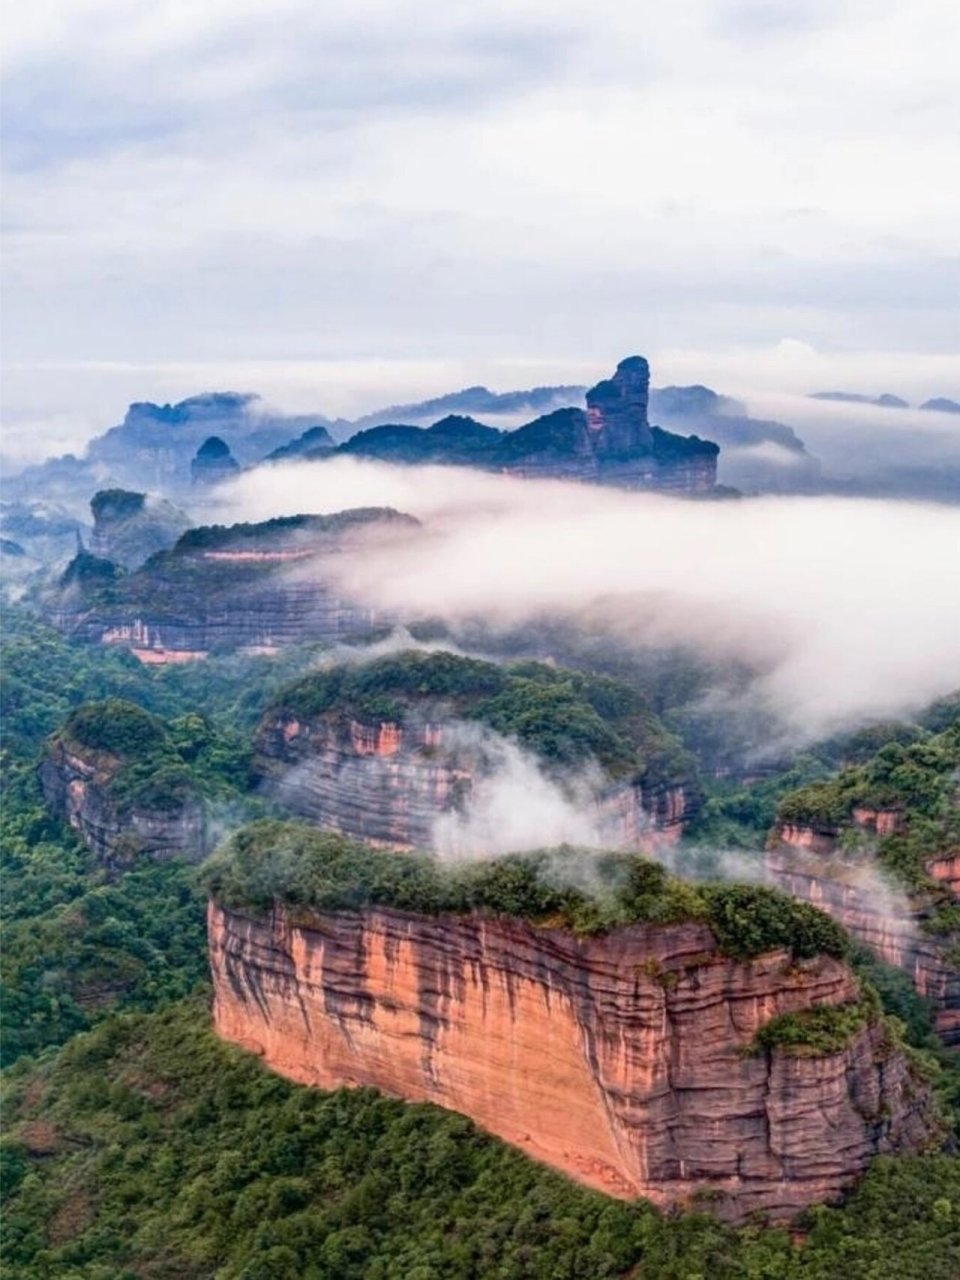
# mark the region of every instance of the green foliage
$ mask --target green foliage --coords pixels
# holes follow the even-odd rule
[[[530,661],[503,666],[442,651],[410,651],[361,665],[335,667],[310,674],[280,694],[276,704],[305,717],[332,713],[351,714],[361,719],[402,721],[407,714],[427,714],[429,703],[442,703],[441,713],[479,722],[505,736],[513,738],[551,764],[569,766],[594,758],[613,775],[638,774],[651,784],[662,781],[688,781],[696,791],[694,761],[634,690],[607,677],[588,675]]]
[[[873,810],[898,809],[933,818],[938,815],[945,799],[955,785],[955,774],[960,765],[960,721],[935,736],[908,743],[900,741],[888,742],[864,764],[845,768],[833,779],[814,783],[787,796],[779,806],[778,817],[785,822],[819,823],[828,826],[837,826],[850,819],[854,808],[860,807]]]
[[[327,1092],[299,1087],[270,1074],[253,1057],[216,1042],[205,1002],[191,1000],[150,1015],[114,1017],[93,1032],[79,1036],[52,1061],[16,1069],[8,1083],[8,1131],[3,1164],[6,1185],[3,1250],[9,1280],[93,1280],[136,1275],[186,1280],[618,1280],[634,1275],[662,1280],[886,1280],[953,1280],[960,1270],[960,1161],[940,1156],[878,1160],[843,1208],[811,1211],[801,1247],[785,1231],[753,1226],[736,1231],[701,1213],[663,1217],[645,1202],[624,1203],[590,1192],[483,1134],[464,1118],[426,1105],[404,1105],[367,1090]]]
[[[143,758],[166,745],[166,732],[162,721],[136,704],[122,699],[111,698],[99,703],[85,703],[71,713],[65,724],[63,733],[72,742],[80,747],[105,752],[124,758]]]
[[[65,1041],[73,1034],[96,1024],[116,1008],[152,1008],[188,993],[206,974],[204,904],[195,869],[180,863],[146,864],[113,883],[72,831],[46,812],[33,768],[8,769],[0,827],[0,875],[3,881],[2,910],[4,944],[0,958],[0,1047],[4,1064]]]
[[[762,885],[720,883],[704,886],[700,890],[708,902],[710,924],[721,946],[728,954],[745,957],[780,948],[788,948],[797,958],[808,958],[820,954],[842,957],[848,953],[849,941],[843,928],[817,908]]]
[[[751,1049],[754,1053],[778,1049],[792,1056],[819,1057],[842,1052],[868,1024],[876,1018],[880,1007],[877,995],[867,989],[863,997],[857,1001],[841,1005],[818,1005],[792,1013],[783,1013],[772,1018],[757,1031]]]
[[[783,947],[800,959],[819,954],[846,955],[847,939],[843,930],[819,910],[766,887],[745,885],[691,885],[671,877],[660,864],[632,855],[564,847],[464,864],[444,864],[420,855],[395,856],[298,823],[264,820],[241,827],[207,864],[203,875],[212,894],[227,905],[267,909],[276,899],[296,910],[351,910],[380,905],[426,914],[484,912],[514,916],[583,933],[605,932],[634,923],[663,923],[699,919],[708,923],[725,953],[745,958]]]

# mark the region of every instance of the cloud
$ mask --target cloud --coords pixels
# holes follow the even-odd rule
[[[960,593],[955,589],[960,510],[912,503],[821,498],[783,498],[701,503],[552,482],[537,482],[444,468],[396,468],[343,458],[330,463],[284,465],[245,474],[232,485],[224,507],[212,519],[262,519],[296,510],[323,511],[370,505],[391,505],[425,520],[424,533],[338,563],[343,588],[406,615],[440,615],[454,620],[478,616],[509,625],[547,611],[603,614],[634,630],[640,643],[691,644],[713,655],[742,655],[757,672],[754,696],[777,711],[797,738],[810,739],[867,719],[907,714],[960,684]]]
[[[947,349],[956,275],[955,230],[960,214],[952,125],[959,94],[951,56],[958,17],[942,0],[747,5],[698,0],[679,6],[625,6],[612,0],[527,0],[484,7],[385,0],[330,7],[298,1],[139,5],[127,0],[53,0],[8,14],[5,302],[8,358],[17,361],[225,362],[334,359],[603,361],[630,349],[753,347],[787,335],[827,348]]]

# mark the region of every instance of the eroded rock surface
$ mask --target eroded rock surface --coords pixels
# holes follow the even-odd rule
[[[430,918],[389,909],[293,916],[280,907],[265,917],[212,904],[208,912],[216,1029],[223,1038],[260,1054],[268,1066],[293,1080],[322,1087],[370,1086],[411,1101],[427,1101],[462,1112],[493,1133],[585,1184],[619,1197],[645,1196],[667,1206],[704,1194],[712,1207],[737,1220],[756,1210],[784,1220],[812,1202],[833,1198],[880,1152],[918,1150],[936,1133],[927,1095],[879,1023],[867,1024],[842,1050],[822,1057],[793,1057],[779,1049],[754,1054],[750,1047],[757,1030],[778,1014],[857,999],[857,981],[843,963],[823,957],[796,963],[783,951],[742,962],[724,957],[706,925],[632,926],[603,937],[585,938],[511,919],[473,915]]]

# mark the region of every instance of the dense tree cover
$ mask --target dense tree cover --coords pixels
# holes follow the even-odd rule
[[[193,712],[166,722],[130,701],[115,698],[96,703],[85,703],[71,712],[57,736],[73,749],[105,755],[112,760],[115,771],[106,787],[120,813],[131,808],[172,810],[199,796],[239,799],[247,790],[250,782],[251,748],[241,734],[217,728],[208,718]]]
[[[276,692],[314,662],[321,646],[299,646],[275,658],[237,654],[212,656],[200,663],[147,667],[124,647],[73,644],[21,607],[7,606],[4,610],[3,640],[0,649],[0,712],[3,728],[3,751],[6,761],[34,759],[46,738],[61,726],[71,712],[81,704],[119,697],[165,719],[199,713],[224,732],[248,734]]]
[[[865,845],[879,863],[927,906],[926,931],[947,936],[960,934],[960,909],[947,888],[928,875],[927,864],[934,857],[960,845],[960,700],[944,699],[928,713],[939,730],[935,735],[924,732],[910,741],[895,740],[883,746],[863,763],[844,768],[832,777],[792,792],[779,802],[778,817],[783,822],[812,823],[841,833],[842,842],[850,854]],[[895,810],[900,816],[899,830],[878,840],[850,828],[854,808]]]
[[[412,650],[359,665],[344,665],[312,673],[281,693],[276,704],[308,717],[336,711],[368,720],[403,721],[408,714],[441,714],[476,721],[513,738],[551,764],[568,767],[594,758],[613,775],[635,774],[647,781],[685,781],[696,791],[694,760],[656,716],[636,690],[606,677],[561,669],[540,662],[524,661],[505,666],[448,652]]]
[[[4,946],[0,955],[0,1047],[4,1064],[67,1040],[72,1034],[95,1024],[117,1007],[151,1008],[189,992],[206,974],[204,900],[195,869],[182,863],[146,864],[113,882],[71,829],[45,811],[34,769],[8,770],[0,826],[0,869],[4,890],[1,901]]]
[[[727,884],[693,885],[669,875],[662,865],[636,855],[564,847],[476,862],[446,864],[421,855],[396,856],[296,822],[261,820],[239,829],[207,864],[203,876],[212,893],[227,905],[266,908],[277,899],[296,909],[347,910],[379,905],[428,914],[482,911],[519,917],[587,933],[605,932],[628,924],[704,920],[726,953],[745,958],[782,947],[799,957],[847,954],[848,942],[844,931],[820,910],[763,886]]]
[[[113,881],[71,830],[45,810],[36,771],[45,739],[73,714],[75,730],[98,743],[136,751],[142,745],[138,731],[145,728],[147,766],[158,725],[166,751],[193,780],[211,780],[225,791],[240,784],[246,768],[248,734],[272,685],[289,677],[310,655],[292,655],[275,670],[266,659],[211,660],[203,668],[146,668],[126,651],[72,645],[18,608],[6,609],[2,658],[3,805],[0,811],[0,904],[5,939],[0,964],[3,1061],[38,1052],[103,1019],[116,1007],[150,1008],[186,993],[206,972],[203,896],[194,869],[178,863],[142,866]],[[78,710],[87,696],[135,700],[139,705],[111,725]]]
[[[173,551],[177,554],[222,548],[243,549],[244,543],[264,541],[281,546],[288,542],[294,546],[304,541],[296,535],[338,534],[350,529],[384,520],[399,520],[412,525],[416,524],[413,518],[403,515],[392,508],[353,508],[333,515],[304,514],[276,517],[265,521],[237,523],[229,526],[216,525],[200,526],[189,529],[179,538]]]
[[[842,769],[834,778],[814,783],[787,796],[779,805],[778,816],[782,821],[819,823],[828,826],[837,826],[849,820],[855,807],[877,810],[898,809],[932,818],[937,817],[955,787],[955,774],[960,764],[960,723],[960,718],[941,733],[910,742],[888,741],[864,763]]]
[[[327,1092],[295,1086],[265,1071],[254,1058],[215,1041],[205,1002],[195,998],[150,1015],[122,1015],[77,1038],[52,1061],[17,1068],[8,1084],[10,1128],[4,1153],[6,1209],[3,1219],[5,1270],[12,1280],[363,1280],[578,1280],[837,1280],[953,1280],[960,1270],[960,1162],[941,1156],[878,1160],[843,1209],[818,1208],[806,1215],[801,1243],[784,1230],[727,1227],[705,1215],[662,1216],[645,1202],[621,1203],[578,1186],[480,1132],[465,1118],[425,1105],[404,1105],[367,1090]]]
[[[521,1280],[628,1280],[835,1280],[952,1280],[960,1271],[960,1162],[943,1156],[878,1160],[843,1209],[816,1209],[805,1216],[802,1247],[785,1232],[754,1227],[734,1232],[706,1215],[659,1216],[646,1203],[622,1204],[585,1190],[490,1139],[456,1114],[386,1100],[369,1091],[327,1093],[294,1087],[212,1037],[206,998],[181,999],[204,974],[203,904],[194,869],[173,864],[138,868],[111,882],[67,829],[44,810],[34,771],[44,739],[85,701],[124,698],[161,722],[167,746],[186,766],[203,768],[216,745],[249,733],[265,703],[311,660],[308,650],[273,659],[219,658],[192,666],[147,669],[124,651],[74,646],[14,608],[7,613],[3,661],[5,808],[0,843],[4,923],[4,1052],[16,1065],[6,1073],[4,1265],[12,1280],[287,1280]],[[730,950],[789,944],[801,954],[832,948],[834,935],[819,936],[819,912],[794,912],[784,900],[748,886],[682,886],[642,859],[607,859],[612,889],[597,902],[554,854],[545,862],[504,859],[457,889],[468,908],[564,917],[590,929],[625,919],[706,918]],[[928,1009],[901,973],[857,957],[887,1009],[902,1018],[910,1041],[947,1057],[932,1035]],[[309,893],[345,894],[334,873],[360,877],[361,896],[383,893],[376,857],[352,846],[315,863]],[[450,894],[421,876],[413,859],[390,858],[399,895]],[[278,871],[298,880],[276,841],[272,861],[251,855],[248,873],[258,893]],[[597,684],[584,704],[604,720],[619,709],[614,686]],[[960,1110],[960,1070],[941,1071],[940,1094]],[[59,1054],[28,1058],[69,1040]]]

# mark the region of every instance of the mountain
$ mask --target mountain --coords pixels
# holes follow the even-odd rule
[[[397,856],[289,824],[265,822],[239,831],[210,866],[209,939],[217,1032],[286,1077],[326,1089],[365,1086],[461,1112],[536,1159],[614,1198],[645,1197],[666,1208],[709,1202],[714,1213],[741,1222],[753,1214],[784,1222],[812,1202],[836,1198],[878,1152],[917,1152],[937,1137],[938,1122],[923,1080],[844,961],[844,935],[824,915],[759,887],[694,888],[671,879],[660,865],[627,855],[599,855],[569,848],[451,868],[421,858]],[[579,885],[606,883],[608,897],[597,902]]]
[[[310,675],[278,693],[258,728],[254,769],[264,792],[285,811],[323,828],[402,850],[435,848],[456,855],[477,808],[496,806],[524,770],[513,744],[525,751],[530,767],[555,780],[554,800],[591,817],[599,838],[613,847],[637,848],[677,841],[699,804],[700,790],[693,761],[635,691],[608,679],[529,662],[507,667],[445,652],[410,651],[352,667],[335,667]]]
[[[97,491],[90,504],[94,522],[89,548],[92,555],[128,569],[136,568],[155,553],[171,547],[190,525],[185,514],[165,500],[139,492],[115,489]]]
[[[348,424],[338,424],[341,430],[347,425],[355,432],[379,425],[400,422],[422,425],[450,415],[467,416],[482,414],[486,416],[513,416],[547,411],[580,403],[586,392],[586,387],[574,385],[536,387],[531,389],[498,393],[481,386],[473,386],[462,390],[419,402],[389,406],[365,415]]]
[[[816,492],[822,486],[820,461],[809,453],[804,443],[789,426],[775,421],[752,418],[743,403],[700,385],[671,386],[651,391],[650,411],[668,427],[678,431],[701,434],[719,444],[718,482],[745,492]]]
[[[651,425],[648,419],[649,365],[643,357],[634,356],[621,361],[613,377],[598,384],[586,392],[586,409],[571,407],[558,409],[514,430],[502,431],[461,416],[449,416],[425,429],[404,424],[381,425],[356,433],[335,453],[403,464],[453,464],[526,477],[571,479],[628,488],[647,488],[689,493],[709,493],[715,488],[718,445],[694,436],[680,436]]]
[[[909,402],[895,395],[887,393],[876,396],[840,391],[825,391],[823,392],[811,393],[810,398],[825,401],[866,404],[888,408],[909,408]]]
[[[133,572],[125,573],[111,562],[82,551],[71,563],[56,586],[47,590],[42,600],[45,613],[53,624],[75,639],[129,648],[144,662],[159,664],[183,662],[221,650],[248,649],[269,653],[296,643],[366,636],[393,620],[348,598],[332,580],[327,566],[347,550],[418,528],[415,520],[389,509],[364,508],[328,515],[296,515],[254,524],[196,527],[184,533],[170,549],[158,552]]]
[[[919,407],[924,410],[943,412],[954,414],[960,413],[960,402],[955,400],[943,397],[936,397],[923,402]]]
[[[914,741],[889,740],[863,763],[845,766],[836,776],[788,793],[780,802],[765,861],[770,878],[794,896],[822,906],[886,963],[905,969],[919,993],[935,1010],[936,1028],[947,1045],[960,1047],[960,969],[956,962],[960,936],[960,812],[956,782],[960,767],[960,706],[947,711],[952,720],[939,734],[918,733]]]

